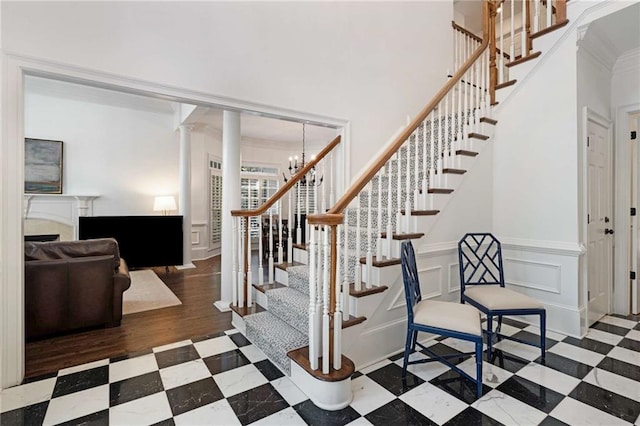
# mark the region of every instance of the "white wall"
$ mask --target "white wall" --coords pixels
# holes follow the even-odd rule
[[[93,215],[134,215],[159,214],[153,210],[154,195],[178,195],[178,145],[177,134],[173,130],[171,113],[129,107],[124,105],[111,104],[68,96],[43,93],[37,80],[27,79],[25,98],[25,136],[31,138],[63,140],[63,193],[74,195],[100,195],[94,202]],[[34,81],[36,88],[30,91]],[[64,89],[65,83],[60,83]]]
[[[621,106],[625,106],[640,103],[640,49],[627,52],[619,58],[615,66],[611,84],[611,104],[614,109]]]
[[[5,51],[198,91],[352,121],[351,170],[356,173],[368,158],[357,154],[380,145],[404,122],[407,114],[415,114],[445,82],[446,68],[451,62],[450,24],[453,14],[451,1],[394,3],[362,2],[256,2],[2,2],[2,37]]]

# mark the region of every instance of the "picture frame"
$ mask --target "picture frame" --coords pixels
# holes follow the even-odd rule
[[[63,160],[63,142],[61,141],[29,138],[25,138],[25,181],[24,192],[30,194],[62,194]]]

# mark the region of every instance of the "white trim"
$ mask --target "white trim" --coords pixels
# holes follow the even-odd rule
[[[573,257],[579,257],[586,253],[586,249],[584,245],[579,243],[558,241],[533,240],[529,239],[509,238],[497,238],[501,241],[502,249],[505,250],[514,250],[564,256]]]
[[[23,205],[22,186],[15,183],[24,181],[24,75],[32,75],[122,91],[128,93],[161,98],[191,104],[220,107],[226,110],[251,111],[272,118],[284,117],[319,125],[329,125],[343,128],[344,137],[341,143],[341,158],[348,158],[349,144],[349,124],[347,120],[265,105],[162,84],[155,82],[140,80],[57,62],[45,60],[0,50],[2,99],[0,122],[2,126],[2,137],[0,141],[0,205],[2,213],[0,225],[0,389],[20,384],[24,376],[25,359],[24,322],[23,233],[22,223]],[[335,170],[348,172],[348,162],[343,161]]]
[[[628,230],[630,229],[631,222],[629,211],[631,206],[630,191],[630,182],[631,178],[628,159],[626,157],[626,149],[619,149],[620,144],[626,144],[629,139],[629,121],[630,115],[640,112],[640,103],[618,107],[616,113],[616,125],[615,140],[613,141],[615,162],[614,180],[615,184],[614,223],[618,231],[614,235],[614,245],[618,255],[614,257],[614,277],[612,301],[613,312],[625,315],[629,313],[629,306],[630,302],[628,289],[630,265],[629,258],[630,243]]]
[[[458,243],[454,241],[444,242],[429,244],[422,245],[418,250],[417,255],[421,258],[429,258],[436,257],[453,254],[456,254],[458,249]]]
[[[640,47],[626,52],[619,56],[613,68],[613,74],[622,73],[636,71],[640,68]]]

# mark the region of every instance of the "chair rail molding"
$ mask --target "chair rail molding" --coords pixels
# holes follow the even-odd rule
[[[586,248],[583,244],[576,242],[548,241],[544,240],[537,240],[513,238],[501,237],[500,239],[503,249],[538,253],[556,255],[574,257],[580,257],[586,253]]]

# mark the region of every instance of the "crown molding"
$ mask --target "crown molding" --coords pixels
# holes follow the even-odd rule
[[[640,72],[640,48],[637,48],[626,52],[619,56],[613,68],[613,73],[620,73],[633,71]]]
[[[618,50],[606,35],[595,25],[590,24],[578,29],[578,39],[577,44],[579,53],[586,53],[591,59],[611,72],[619,54]]]

